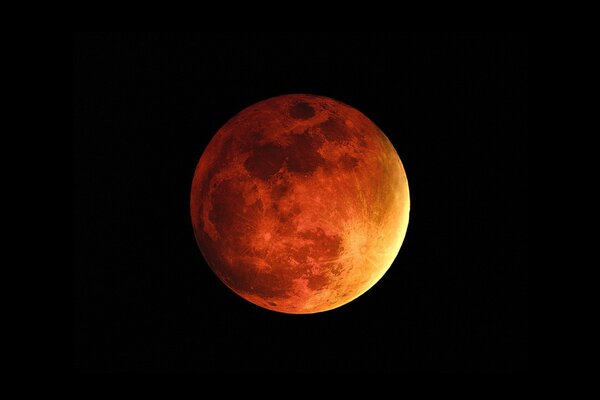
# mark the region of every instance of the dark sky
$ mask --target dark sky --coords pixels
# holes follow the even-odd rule
[[[73,43],[73,367],[76,372],[502,372],[526,371],[528,362],[528,38],[521,34],[261,34],[207,33],[201,34],[74,34]],[[196,245],[189,216],[189,192],[195,166],[210,137],[233,115],[256,101],[287,93],[310,93],[332,97],[361,110],[389,136],[405,166],[411,191],[411,215],[406,239],[393,266],[377,285],[354,302],[330,312],[305,316],[278,314],[257,307],[236,296],[209,270]]]

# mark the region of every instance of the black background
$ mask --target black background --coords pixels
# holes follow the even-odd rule
[[[73,363],[75,371],[251,372],[524,371],[528,364],[528,163],[527,36],[514,34],[209,34],[75,34],[73,41],[73,272],[74,276]],[[235,113],[260,100],[287,93],[309,93],[329,96],[361,110],[388,135],[405,165],[411,192],[411,215],[406,239],[393,266],[378,284],[360,298],[334,311],[312,315],[285,315],[257,308],[229,291],[209,269],[196,245],[189,216],[189,192],[195,166],[210,137]]]

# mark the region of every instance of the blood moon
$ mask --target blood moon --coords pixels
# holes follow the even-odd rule
[[[398,154],[384,133],[361,112],[336,100],[315,95],[293,94],[268,99],[248,107],[229,120],[213,137],[199,160],[192,183],[190,207],[196,240],[207,262],[223,283],[243,298],[259,306],[282,313],[305,314],[331,310],[356,299],[374,285],[389,268],[399,251],[407,229],[409,213],[409,193],[406,175]]]

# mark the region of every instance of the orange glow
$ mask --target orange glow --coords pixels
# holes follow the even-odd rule
[[[196,168],[191,195],[191,216],[198,245],[211,268],[228,287],[245,299],[261,307],[284,313],[302,314],[326,311],[348,303],[370,289],[388,270],[399,251],[407,229],[409,212],[409,190],[405,172],[394,147],[380,129],[358,110],[330,98],[308,95],[288,95],[269,99],[250,106],[232,118],[218,131],[205,150]]]

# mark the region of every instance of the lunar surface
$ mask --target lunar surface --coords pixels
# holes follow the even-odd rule
[[[194,175],[191,194],[191,216],[197,243],[208,264],[223,283],[243,298],[261,307],[283,313],[306,314],[331,310],[354,300],[374,285],[390,267],[399,251],[407,229],[410,205],[407,178],[398,154],[384,133],[361,112],[336,100],[319,96],[297,94],[271,98],[248,107],[229,120],[215,135],[201,156]]]

